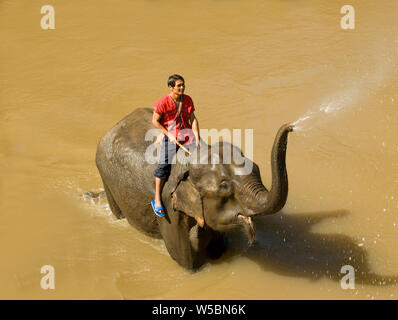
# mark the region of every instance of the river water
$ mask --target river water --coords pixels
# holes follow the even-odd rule
[[[0,240],[1,246],[0,299],[337,299],[397,299],[398,256],[396,246],[398,239],[398,26],[396,20],[398,2],[362,0],[351,3],[355,10],[355,30],[342,30],[340,23],[344,1],[216,0],[190,1],[98,0],[76,1],[0,0],[0,200]],[[95,152],[100,137],[122,118],[137,107],[148,107],[167,92],[166,78],[173,73],[182,74],[186,80],[187,92],[194,100],[201,129],[254,129],[254,161],[259,165],[264,185],[271,186],[270,153],[276,131],[284,123],[295,122],[297,130],[289,136],[287,159],[289,179],[289,197],[282,212],[255,220],[258,243],[249,248],[244,236],[239,233],[228,234],[229,250],[221,259],[207,264],[198,272],[192,273],[183,269],[170,258],[163,242],[146,236],[112,215],[105,199],[95,201],[81,197],[84,192],[103,190],[95,162]],[[42,30],[40,9],[47,3],[55,8],[55,30]],[[52,265],[55,271],[55,290],[43,290],[40,285],[43,265]],[[355,271],[355,289],[343,289],[341,267],[351,265]]]

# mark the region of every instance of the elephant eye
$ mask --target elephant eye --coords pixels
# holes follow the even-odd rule
[[[229,187],[228,183],[226,181],[222,181],[220,184],[220,188],[224,189],[228,189]]]
[[[232,187],[229,181],[227,181],[223,180],[220,184],[219,187],[218,192],[219,190],[219,195],[225,197],[230,197],[233,193]]]

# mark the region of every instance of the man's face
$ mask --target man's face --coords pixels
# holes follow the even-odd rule
[[[181,80],[176,80],[175,82],[175,86],[173,87],[169,86],[171,92],[177,95],[181,95],[183,94],[185,89],[185,85],[183,81]]]

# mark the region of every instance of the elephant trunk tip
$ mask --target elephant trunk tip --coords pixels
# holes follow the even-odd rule
[[[283,126],[282,127],[282,131],[292,132],[295,131],[295,124],[293,123],[288,123]]]

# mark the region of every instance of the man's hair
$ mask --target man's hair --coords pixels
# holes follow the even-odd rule
[[[185,84],[185,82],[184,78],[180,75],[176,74],[172,74],[174,75],[169,76],[168,81],[168,86],[170,86],[174,88],[175,86],[176,79],[177,80],[182,80]]]

